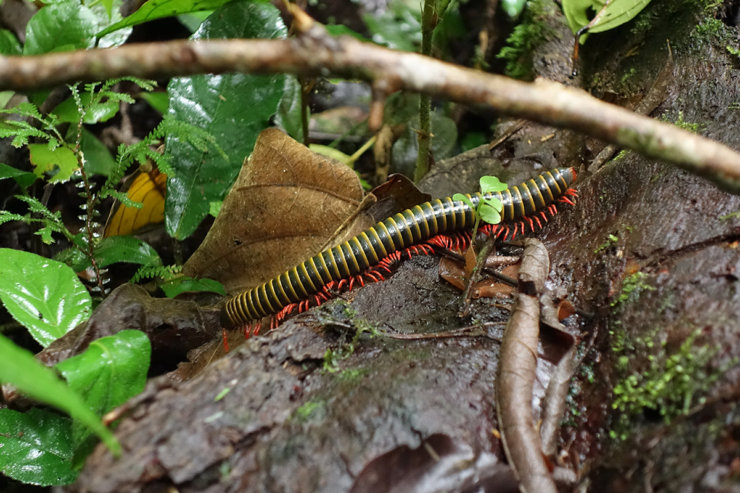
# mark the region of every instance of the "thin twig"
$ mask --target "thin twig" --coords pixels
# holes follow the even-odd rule
[[[648,157],[663,160],[707,177],[730,191],[740,192],[740,155],[726,146],[669,124],[636,114],[620,107],[600,101],[584,91],[543,80],[527,83],[447,63],[417,54],[400,52],[362,42],[350,37],[332,37],[315,25],[305,33],[293,39],[173,41],[147,44],[131,44],[115,48],[68,52],[22,57],[0,57],[0,89],[29,89],[52,86],[66,82],[103,80],[126,75],[152,78],[225,72],[275,73],[356,78],[382,85],[386,93],[403,89],[475,106],[488,106],[501,113],[532,120],[549,125],[572,129],[639,152]]]

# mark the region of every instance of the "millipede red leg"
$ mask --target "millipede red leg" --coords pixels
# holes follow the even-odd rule
[[[560,202],[563,202],[573,206],[575,206],[575,204],[569,197],[565,196],[564,196],[560,198]]]
[[[230,351],[227,332],[225,328],[222,328],[222,338],[224,350],[228,353]]]
[[[531,231],[535,231],[534,222],[531,217],[524,217],[526,218],[523,218],[527,220],[529,225],[531,229]]]

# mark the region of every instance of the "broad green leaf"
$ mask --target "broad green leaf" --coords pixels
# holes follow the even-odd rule
[[[96,174],[105,176],[109,175],[116,165],[116,162],[108,149],[94,134],[83,128],[82,131],[81,148],[85,158],[85,170],[90,174]]]
[[[421,44],[421,16],[420,3],[406,3],[398,0],[390,3],[389,9],[384,10],[379,14],[363,14],[363,20],[372,36],[373,42],[403,51],[417,51]]]
[[[73,247],[69,247],[56,254],[53,259],[69,266],[74,272],[78,272],[82,271],[91,265],[89,258],[77,248]]]
[[[502,183],[497,177],[493,176],[484,176],[479,179],[481,192],[484,194],[496,192],[501,192],[507,189],[508,187],[507,183]]]
[[[169,137],[165,145],[172,151],[172,163],[177,175],[168,179],[165,218],[167,232],[175,238],[182,239],[188,237],[208,213],[210,201],[221,200],[240,170],[243,160],[252,150],[258,134],[267,126],[271,117],[276,113],[285,85],[285,75],[259,76],[240,74],[206,75],[173,79],[168,86],[170,101],[169,116],[205,129],[213,136],[228,158],[214,152],[204,152],[174,137]],[[231,38],[264,38],[285,37],[287,30],[276,8],[267,3],[231,2],[215,11],[194,35],[192,39]]]
[[[213,13],[213,10],[206,10],[202,11],[194,12],[183,14],[177,16],[178,21],[182,24],[192,33],[198,30],[203,21]]]
[[[302,91],[301,86],[296,77],[286,74],[284,94],[280,102],[275,118],[276,124],[282,128],[289,135],[299,142],[303,142],[303,132],[301,108],[302,100]]]
[[[318,144],[310,144],[309,148],[311,151],[342,163],[350,167],[353,167],[352,157],[338,149],[326,145]]]
[[[102,439],[115,455],[120,455],[120,446],[111,432],[102,424],[100,420],[87,406],[80,396],[68,387],[66,383],[60,379],[54,371],[37,361],[31,353],[15,345],[8,339],[0,334],[0,381],[13,385],[21,392],[35,400],[51,405],[68,413],[76,420],[89,427]]]
[[[48,144],[28,144],[30,155],[30,160],[34,168],[34,174],[40,178],[47,172],[51,183],[62,182],[69,180],[74,172],[78,167],[78,163],[77,158],[72,150],[65,146],[59,146],[54,149],[50,149]]]
[[[22,50],[20,44],[18,40],[12,32],[6,29],[0,29],[0,54],[9,55],[17,55],[21,54]]]
[[[161,114],[165,115],[168,111],[169,103],[169,95],[165,92],[144,92],[139,95],[143,99],[153,108]]]
[[[102,36],[125,27],[133,26],[160,18],[193,12],[216,9],[230,0],[149,0],[143,4],[131,15],[99,32],[97,36]]]
[[[114,335],[94,340],[83,353],[61,362],[55,366],[68,382],[69,387],[83,398],[89,409],[97,415],[101,416],[138,394],[144,389],[151,356],[151,345],[148,338],[143,332],[136,330],[124,330]],[[75,447],[83,446],[85,453],[95,444],[90,431],[79,425],[73,425],[73,439]]]
[[[0,162],[0,180],[12,178],[22,187],[25,188],[29,186],[37,179],[36,175],[30,172],[20,170],[6,164]]]
[[[359,41],[368,42],[372,41],[361,34],[342,24],[329,24],[325,26],[328,33],[333,36],[343,36],[345,35],[353,37]]]
[[[147,243],[132,236],[112,236],[102,240],[95,250],[95,256],[100,267],[106,267],[111,264],[120,262],[144,265],[161,265],[161,260],[156,250]]]
[[[24,413],[8,409],[0,409],[0,471],[7,476],[27,484],[49,486],[71,484],[79,473],[71,466],[74,452],[70,438],[72,433],[72,423],[70,419],[47,410],[33,408]]]
[[[63,51],[89,48],[94,45],[97,26],[97,19],[90,9],[80,4],[79,0],[66,0],[44,6],[30,19],[26,27],[26,41],[24,47],[24,54],[28,55],[46,53],[54,51]]]
[[[26,327],[34,338],[44,347],[63,335],[88,318],[91,310],[91,297],[73,270],[65,264],[24,251],[2,248],[0,252],[0,299],[14,319]]]
[[[597,33],[612,29],[631,20],[650,3],[650,0],[612,0],[602,13],[598,21],[589,29],[588,33]],[[574,34],[583,27],[589,24],[594,17],[603,9],[608,0],[562,0],[562,6],[569,26]]]
[[[500,212],[484,202],[485,203],[480,204],[478,212],[482,221],[491,224],[497,224],[501,222]]]
[[[468,205],[471,209],[475,210],[475,207],[472,202],[470,198],[466,195],[458,193],[457,193],[453,195],[452,200],[455,201],[459,201],[463,202]]]
[[[184,292],[214,292],[226,296],[226,292],[224,286],[220,283],[212,279],[196,279],[189,277],[180,277],[164,283],[160,286],[167,297],[172,298]]]
[[[80,101],[83,107],[87,110],[83,118],[83,123],[91,125],[108,121],[118,113],[120,105],[118,101],[112,100],[105,100],[93,105],[89,104],[93,95],[87,91],[80,94]],[[68,122],[77,124],[79,117],[79,111],[73,98],[69,97],[57,106],[52,111],[57,117],[59,122]]]
[[[122,20],[123,18],[120,12],[123,5],[126,0],[102,0],[99,2],[96,0],[90,0],[84,2],[91,10],[97,19],[97,23],[94,27],[95,31],[99,31]],[[105,35],[101,37],[96,34],[98,36],[97,47],[104,48],[118,46],[126,42],[130,35],[133,29],[132,27],[127,27]]]
[[[433,110],[430,114],[430,122],[432,136],[431,143],[431,153],[435,160],[440,160],[450,156],[454,153],[457,140],[457,126],[453,120]],[[406,120],[407,126],[406,130],[398,140],[393,144],[392,151],[393,161],[397,169],[404,170],[415,168],[418,152],[418,131],[419,127],[418,104],[413,107],[415,115],[410,120]]]

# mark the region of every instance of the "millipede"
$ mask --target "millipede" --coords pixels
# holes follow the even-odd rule
[[[221,313],[223,328],[244,327],[245,335],[258,334],[263,317],[272,316],[270,327],[274,328],[291,313],[305,310],[334,296],[334,291],[351,288],[358,283],[381,281],[391,272],[391,265],[401,259],[403,255],[430,254],[436,248],[462,248],[468,244],[476,213],[467,203],[447,197],[419,204],[387,218],[339,245],[326,249],[265,283],[237,294],[226,301]],[[528,226],[532,232],[557,213],[558,202],[574,205],[575,190],[569,187],[577,180],[574,168],[556,168],[503,191],[484,195],[477,193],[467,195],[475,207],[482,199],[497,198],[502,202],[501,223],[493,225],[488,224],[480,228],[483,233],[505,238],[511,232],[511,238],[524,233]]]

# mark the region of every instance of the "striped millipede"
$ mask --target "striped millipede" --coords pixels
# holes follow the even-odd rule
[[[325,250],[261,285],[237,294],[227,301],[221,312],[222,325],[227,328],[244,325],[247,336],[255,323],[254,334],[259,330],[261,318],[272,315],[273,327],[295,309],[302,311],[312,303],[318,304],[332,296],[330,290],[368,281],[378,281],[384,278],[382,270],[390,272],[389,265],[400,258],[402,253],[431,253],[432,246],[447,246],[457,243],[445,235],[457,234],[473,227],[476,212],[463,202],[448,197],[420,204],[389,217],[341,244]],[[501,224],[484,226],[480,229],[487,234],[505,235],[510,231],[524,233],[526,226],[533,230],[547,220],[547,213],[554,215],[557,211],[556,202],[574,203],[568,198],[576,193],[569,186],[577,179],[574,168],[557,168],[501,192],[487,194],[485,198],[498,198],[503,204]],[[467,195],[476,206],[481,199],[481,193]]]

